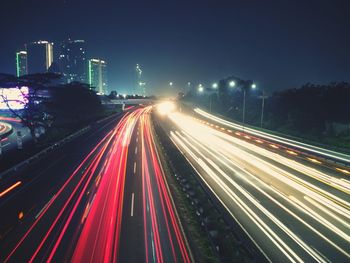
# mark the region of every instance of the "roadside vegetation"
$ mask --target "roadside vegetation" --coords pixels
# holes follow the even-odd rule
[[[0,114],[16,118],[20,120],[22,125],[28,128],[33,139],[33,143],[24,150],[15,152],[17,154],[10,154],[6,157],[2,157],[0,171],[2,171],[31,156],[42,149],[51,145],[77,131],[95,122],[111,115],[122,111],[121,106],[107,108],[102,105],[100,97],[86,84],[75,82],[67,84],[61,84],[60,75],[50,73],[23,76],[18,78],[10,75],[4,75],[0,76],[0,88],[4,89],[9,88],[17,88],[19,92],[22,92],[21,87],[28,87],[28,93],[22,95],[25,99],[16,99],[15,103],[21,106],[20,110],[13,108],[14,102],[12,97],[6,97],[5,93],[0,93],[0,100],[7,105],[8,110]]]

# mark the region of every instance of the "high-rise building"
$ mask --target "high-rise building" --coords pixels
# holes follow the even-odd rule
[[[27,45],[28,67],[28,73],[32,74],[39,73],[43,73],[47,72],[53,61],[53,43],[51,43],[47,41],[36,41],[38,42],[34,42]]]
[[[88,82],[91,88],[96,88],[97,93],[100,94],[105,94],[107,91],[108,86],[107,83],[107,65],[105,61],[100,59],[90,59],[88,65]]]
[[[20,52],[16,52],[16,76],[18,77],[29,74],[28,73],[27,62],[27,52],[25,51],[18,51]]]
[[[142,76],[143,72],[141,66],[138,64],[136,64],[135,71],[135,80],[134,93],[138,95],[142,95],[145,96],[146,94],[146,84],[143,80]]]
[[[87,81],[87,66],[88,68],[86,57],[86,49],[84,40],[73,40],[69,39],[63,42],[60,47],[59,55],[58,60],[59,58],[59,67],[63,74],[65,81],[69,83],[76,81],[84,83],[88,82]]]

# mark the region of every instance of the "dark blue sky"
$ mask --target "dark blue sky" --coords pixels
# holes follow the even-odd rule
[[[74,39],[85,39],[88,43],[88,56],[105,58],[109,65],[109,77],[111,89],[123,92],[132,85],[133,70],[136,63],[141,63],[148,87],[154,93],[170,91],[167,82],[172,81],[175,87],[182,87],[189,81],[197,83],[209,84],[219,79],[232,75],[255,80],[260,87],[269,90],[285,89],[299,86],[306,82],[325,83],[332,81],[350,81],[350,1],[326,0],[302,0],[288,1],[284,0],[198,1],[150,1],[82,0],[1,0],[0,40],[0,72],[15,73],[15,51],[21,48],[23,43],[43,39],[55,42],[70,37]]]

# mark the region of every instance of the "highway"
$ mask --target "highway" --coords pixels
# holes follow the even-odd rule
[[[0,191],[0,213],[7,216],[2,218],[0,262],[70,261],[75,262],[190,262],[190,253],[168,189],[158,156],[149,117],[152,106],[143,108],[136,107],[123,115],[96,126],[92,131],[48,156],[35,165],[30,166],[27,171],[1,180]]]
[[[184,155],[197,172],[199,176],[228,212],[240,225],[269,261],[275,262],[350,262],[350,179],[348,174],[321,164],[317,159],[306,160],[299,158],[299,152],[282,149],[273,140],[269,141],[263,137],[253,139],[249,133],[243,134],[233,128],[229,129],[211,118],[198,119],[188,114],[175,111],[161,117],[163,127],[173,142]],[[342,155],[338,155],[339,158],[346,158]],[[324,153],[330,153],[325,149]]]

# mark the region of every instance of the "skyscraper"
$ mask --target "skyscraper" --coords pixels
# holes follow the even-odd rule
[[[36,42],[31,43],[27,46],[28,64],[28,72],[31,74],[39,73],[43,73],[47,72],[53,61],[53,43],[51,43],[47,41],[38,41]]]
[[[107,65],[105,61],[100,59],[91,59],[89,60],[88,69],[88,80],[90,87],[95,88],[98,94],[105,94],[107,91]]]
[[[141,66],[138,64],[136,64],[135,73],[135,80],[134,93],[140,95],[146,95],[146,84],[143,80],[142,76],[143,72]]]
[[[68,83],[76,81],[84,83],[88,82],[87,81],[87,66],[85,42],[84,40],[73,40],[69,39],[63,42],[60,47],[59,56],[59,66],[63,74],[65,81]]]
[[[25,51],[18,51],[20,52],[16,52],[16,76],[18,77],[29,74],[28,73],[27,66],[27,52]]]

